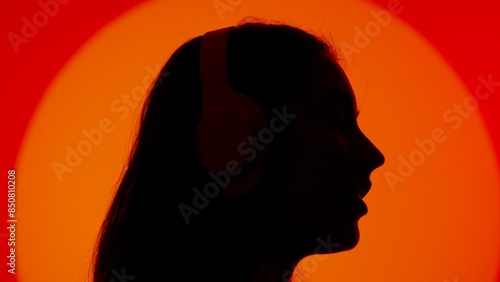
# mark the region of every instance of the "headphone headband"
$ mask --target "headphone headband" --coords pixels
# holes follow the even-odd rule
[[[219,85],[222,86],[229,86],[226,82],[228,81],[227,72],[227,41],[229,32],[236,27],[232,26],[208,32],[202,37],[202,46],[205,47],[200,49],[200,63],[202,75],[201,79],[202,85],[205,88]]]

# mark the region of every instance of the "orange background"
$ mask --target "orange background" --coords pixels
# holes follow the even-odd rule
[[[272,2],[243,0],[219,15],[210,0],[198,3],[206,9],[193,9],[193,3],[161,1],[127,2],[115,7],[77,2],[57,3],[59,9],[16,51],[7,38],[4,54],[9,54],[2,91],[2,130],[5,134],[2,154],[2,169],[15,168],[17,172],[17,276],[7,275],[4,263],[0,276],[5,281],[83,281],[87,272],[93,242],[128,150],[146,84],[179,44],[208,30],[234,24],[248,15],[280,20],[327,37],[338,46],[350,46],[354,54],[342,53],[346,59],[343,65],[354,87],[361,110],[360,126],[386,156],[386,164],[373,174],[373,188],[366,198],[370,212],[360,221],[361,239],[357,249],[329,256],[310,256],[301,263],[298,281],[497,281],[499,252],[498,138],[495,134],[492,109],[498,104],[498,87],[493,87],[490,97],[480,101],[477,109],[469,103],[483,77],[492,76],[494,81],[500,81],[497,57],[485,57],[495,43],[488,40],[498,25],[483,13],[480,18],[478,11],[487,7],[463,3],[443,8],[417,1],[381,2],[352,1]],[[16,8],[6,17],[5,34],[12,32],[22,35],[23,17],[30,19],[44,8],[36,3]],[[460,13],[472,21],[464,28],[450,20],[440,26],[448,32],[437,34],[429,31],[429,20],[419,24],[416,18],[447,18],[459,9]],[[453,38],[454,33],[473,34],[466,31],[474,21],[476,33],[485,32],[484,41],[479,41],[471,35],[462,41],[461,53],[438,40],[439,36]],[[413,163],[413,170],[401,173],[401,165],[407,161]],[[71,16],[79,4],[83,15],[78,22]],[[56,173],[55,165],[66,165],[68,172]],[[3,235],[1,243],[2,257],[8,255]],[[383,22],[376,15],[389,13],[391,19]],[[64,36],[50,36],[58,27]],[[393,183],[387,178],[399,175],[399,181]],[[2,211],[0,219],[3,225],[6,215]],[[456,112],[459,105],[465,110],[461,113]],[[431,147],[422,149],[422,141]]]

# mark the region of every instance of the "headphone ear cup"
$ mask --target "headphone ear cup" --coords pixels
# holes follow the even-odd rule
[[[255,148],[258,132],[266,126],[266,119],[255,102],[246,96],[238,93],[233,93],[233,100],[213,104],[205,108],[204,116],[198,126],[198,145],[200,162],[206,169],[211,171],[212,176],[225,176],[225,181],[218,181],[226,196],[235,197],[243,195],[254,187],[263,174],[266,151],[259,151]],[[237,96],[239,101],[233,101]]]
[[[231,177],[227,186],[223,189],[223,193],[226,197],[231,198],[235,198],[240,197],[252,190],[259,182],[263,177],[266,170],[267,153],[264,149],[264,151],[258,152],[258,156],[247,166],[243,166],[240,174],[232,176]]]
[[[219,113],[201,121],[198,130],[199,136],[202,136],[200,143],[199,141],[200,162],[206,169],[214,171],[224,171],[228,170],[229,163],[237,162],[238,166],[242,166],[248,157],[241,149],[248,140],[249,133],[255,130],[253,125],[248,123],[245,119],[225,113]]]

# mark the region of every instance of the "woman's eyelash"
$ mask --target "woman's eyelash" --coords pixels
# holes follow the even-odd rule
[[[340,129],[344,127],[349,126],[351,122],[350,121],[349,114],[344,111],[345,110],[339,109],[336,110],[332,109],[328,110],[322,109],[317,109],[319,110],[314,113],[315,117],[319,119],[320,122],[331,128]]]
[[[356,124],[358,115],[359,115],[359,111],[348,110],[344,107],[337,107],[337,109],[333,108],[328,110],[322,109],[318,116],[328,127],[336,129],[347,129]]]

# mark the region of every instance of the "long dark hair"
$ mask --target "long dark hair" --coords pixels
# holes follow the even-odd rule
[[[236,201],[227,201],[222,197],[213,198],[207,208],[192,216],[188,225],[179,211],[179,203],[193,201],[193,187],[201,187],[207,180],[207,171],[199,164],[196,146],[196,128],[201,119],[200,46],[202,37],[198,36],[189,40],[176,49],[165,64],[145,99],[138,130],[131,152],[112,202],[101,227],[95,250],[91,273],[93,282],[121,281],[118,277],[132,281],[169,281],[181,274],[182,281],[221,280],[228,277],[234,281],[250,281],[261,274],[245,277],[240,271],[257,265],[256,260],[267,260],[270,265],[274,259],[259,255],[265,247],[278,246],[266,237],[278,226],[270,221],[264,223],[263,218],[272,218],[268,211],[264,212],[267,203],[271,208],[273,198],[272,193],[278,194],[277,189],[268,189],[263,193],[263,187],[279,184],[270,182],[275,178],[264,177],[255,192]],[[233,89],[254,99],[267,117],[271,116],[273,108],[281,109],[287,99],[299,89],[305,89],[315,76],[314,64],[320,54],[336,55],[328,40],[287,24],[248,18],[241,21],[229,35],[227,49],[229,83]],[[257,222],[262,231],[257,231],[248,238],[242,237],[245,227]],[[253,208],[256,202],[249,204],[252,198],[262,198],[259,209]],[[292,155],[283,157],[293,161]],[[266,273],[261,269],[254,273]]]

